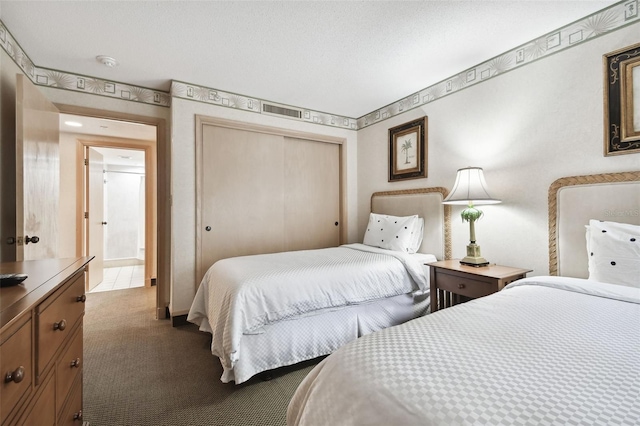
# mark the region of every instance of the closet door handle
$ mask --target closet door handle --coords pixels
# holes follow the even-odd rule
[[[35,244],[39,242],[39,237],[35,236],[30,237],[27,235],[26,235],[24,240],[24,244],[26,245],[30,243],[31,243]]]

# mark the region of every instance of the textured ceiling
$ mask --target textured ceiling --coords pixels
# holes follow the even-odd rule
[[[521,1],[462,0],[458,1],[203,1],[0,1],[0,18],[36,65],[166,91],[173,79],[289,105],[357,118],[520,45],[611,5],[616,1]],[[96,55],[113,56],[119,65],[109,69],[95,60]]]

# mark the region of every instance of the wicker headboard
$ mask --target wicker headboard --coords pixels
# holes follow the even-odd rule
[[[425,219],[423,241],[419,253],[429,253],[435,255],[438,260],[451,259],[451,237],[450,206],[441,204],[448,193],[448,189],[441,187],[433,187],[408,190],[377,192],[371,195],[371,212],[396,216],[406,216],[415,214]]]
[[[548,197],[549,221],[549,274],[556,275],[583,278],[588,278],[588,255],[586,249],[585,225],[592,219],[619,222],[640,225],[640,171],[565,177],[557,180],[550,185]]]

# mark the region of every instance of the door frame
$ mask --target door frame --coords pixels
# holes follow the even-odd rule
[[[92,150],[92,146],[82,146],[84,162],[83,167],[77,167],[76,169],[82,169],[83,179],[84,194],[83,204],[85,213],[89,212],[82,221],[83,226],[76,226],[76,238],[80,229],[84,229],[85,244],[83,247],[83,255],[88,256],[91,254],[95,256],[89,265],[87,265],[88,273],[85,282],[85,292],[89,292],[99,284],[104,278],[104,189],[105,170],[104,163],[104,156],[96,150]],[[100,242],[102,247],[97,248],[90,243],[96,240],[93,230],[100,229],[96,233],[101,234]],[[93,208],[97,199],[100,199],[100,204],[101,212],[94,212]],[[96,176],[94,176],[99,166],[99,182],[95,182]],[[92,156],[99,156],[99,164],[94,163]],[[95,196],[94,187],[99,193],[100,197]],[[82,165],[76,157],[76,165]],[[76,194],[76,200],[83,199]],[[96,282],[96,277],[100,277],[100,282]],[[76,218],[77,215],[78,203],[76,206]],[[100,222],[99,228],[95,226]],[[93,269],[101,269],[97,271]]]
[[[151,232],[146,232],[145,239],[150,234],[154,234],[156,238],[156,256],[152,258],[156,268],[156,319],[163,319],[168,317],[168,309],[170,298],[171,256],[171,167],[170,148],[167,138],[167,130],[166,120],[162,118],[147,116],[62,104],[55,104],[61,113],[137,123],[155,126],[156,130],[155,155],[145,152],[145,166],[147,175],[153,169],[155,178],[155,185],[149,189],[149,178],[145,183],[145,197],[155,194],[157,216],[155,221],[150,221],[145,217],[147,231],[149,224],[153,222]],[[83,232],[84,226],[78,226],[78,232],[76,236],[76,250],[80,256],[83,249]],[[82,224],[84,220],[84,206],[80,200],[84,201],[84,193],[77,200],[78,224]],[[92,146],[99,141],[99,136],[90,141]],[[83,184],[83,178],[76,183],[82,190]],[[79,169],[81,173],[84,167],[82,158]],[[96,145],[94,146],[117,147],[114,145]],[[82,150],[82,144],[76,148]],[[154,147],[153,142],[149,142],[150,146]],[[149,250],[145,250],[146,257]],[[124,147],[119,144],[118,148]],[[148,209],[145,215],[149,214]]]
[[[84,223],[82,227],[78,226],[76,236],[76,247],[83,247],[84,251],[83,255],[89,255],[87,249],[89,245],[89,231],[86,223],[87,217],[83,214],[88,211],[88,202],[89,186],[85,179],[87,163],[85,155],[87,147],[92,148],[114,148],[144,151],[145,155],[145,271],[145,287],[151,287],[155,275],[157,253],[156,239],[157,198],[156,193],[157,171],[155,165],[156,149],[155,142],[123,139],[119,140],[113,139],[108,140],[88,138],[78,138],[76,145],[76,164],[83,166],[77,168],[77,200],[83,200],[83,203],[76,203],[76,213],[77,223]]]

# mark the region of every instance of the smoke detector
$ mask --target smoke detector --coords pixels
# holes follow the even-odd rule
[[[112,68],[117,66],[118,64],[116,60],[112,57],[101,55],[97,56],[96,55],[96,60],[106,66]]]

